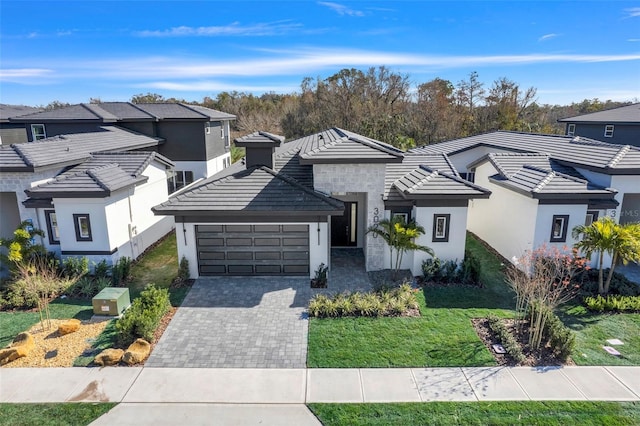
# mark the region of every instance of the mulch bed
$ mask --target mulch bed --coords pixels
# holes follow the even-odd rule
[[[484,318],[472,319],[472,324],[477,334],[489,351],[494,357],[498,365],[503,366],[549,366],[576,365],[571,359],[564,362],[557,359],[549,347],[544,347],[540,352],[532,352],[527,342],[528,338],[527,327],[528,323],[524,320],[523,327],[523,333],[518,333],[516,329],[517,324],[515,319],[503,319],[503,322],[520,345],[526,358],[523,363],[517,363],[507,354],[497,354],[492,347],[493,344],[501,344],[501,343],[488,325],[488,321]]]

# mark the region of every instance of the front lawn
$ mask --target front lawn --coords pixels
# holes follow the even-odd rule
[[[114,407],[116,403],[75,403],[55,404],[51,403],[27,404],[3,403],[0,406],[0,425],[23,426],[33,425],[44,426],[84,426],[91,423]]]
[[[519,401],[517,402],[443,402],[376,404],[307,404],[312,411],[325,426],[392,425],[550,425],[578,425],[582,426],[597,425],[636,425],[640,423],[640,402],[601,402]]]
[[[426,287],[416,294],[420,307],[421,317],[410,317],[310,319],[308,356],[307,363],[309,367],[330,368],[385,367],[496,366],[494,358],[477,336],[471,322],[472,318],[483,317],[491,313],[504,317],[513,315],[513,311],[506,310],[513,305],[512,296],[503,280],[500,262],[470,235],[466,246],[475,252],[482,264],[482,277],[484,288],[464,286]]]
[[[576,334],[576,348],[573,353],[572,358],[577,365],[640,365],[640,314],[624,313],[591,313],[582,306],[570,306],[563,309],[561,313],[561,319]],[[603,350],[602,346],[610,346],[605,340],[618,338],[625,344],[614,348],[623,355],[615,357]]]

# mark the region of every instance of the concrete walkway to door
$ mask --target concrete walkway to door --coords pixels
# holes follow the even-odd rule
[[[198,278],[146,363],[146,367],[218,368],[306,368],[308,324],[306,309],[310,296],[309,279],[305,277],[213,277]]]

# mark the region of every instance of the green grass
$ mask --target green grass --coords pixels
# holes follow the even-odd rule
[[[140,292],[151,282],[160,288],[170,288],[172,282],[177,275],[178,271],[177,245],[175,232],[172,232],[136,262],[132,267],[131,273],[132,279],[128,285],[132,299],[139,296]],[[180,303],[189,289],[180,288],[182,289],[175,289],[177,294],[175,301]],[[179,303],[173,305],[178,307]]]
[[[591,313],[582,306],[573,306],[564,307],[560,313],[561,320],[576,334],[576,348],[573,353],[572,358],[577,365],[640,365],[640,314],[623,313],[603,314]],[[607,345],[606,339],[618,338],[623,341],[624,345],[615,347],[623,355],[613,356],[604,351],[601,347]]]
[[[578,425],[582,426],[601,425],[635,425],[640,423],[640,403],[594,402],[522,401],[518,402],[444,402],[377,404],[307,404],[324,426],[350,425],[348,426],[371,425],[519,425]]]
[[[477,255],[483,266],[482,277],[484,289],[464,286],[430,287],[416,293],[422,316],[417,318],[362,318],[310,319],[307,366],[325,368],[453,366],[495,366],[494,358],[477,336],[471,322],[472,318],[484,317],[490,313],[505,317],[514,316],[513,311],[507,310],[513,303],[513,297],[503,280],[500,262],[470,235],[466,246]]]
[[[8,312],[0,312],[0,347],[4,347],[12,341],[17,334],[27,330],[36,323],[40,321],[40,314],[35,311],[10,311]],[[50,313],[52,319],[59,319],[76,318],[81,320],[85,320],[91,318],[93,310],[90,300],[58,299],[50,303],[49,307]]]
[[[14,404],[4,403],[0,405],[0,425],[23,426],[30,426],[34,425],[43,426],[83,426],[87,425],[114,407],[116,403],[76,403],[54,404]]]

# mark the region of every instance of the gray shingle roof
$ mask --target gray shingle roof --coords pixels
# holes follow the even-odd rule
[[[498,170],[498,174],[490,177],[491,181],[521,193],[526,194],[534,198],[555,198],[559,199],[578,198],[613,198],[617,191],[594,185],[575,171],[557,163],[542,155],[503,153],[490,153],[476,164],[488,161]]]
[[[16,105],[0,104],[0,122],[8,122],[8,118],[19,117],[25,115],[30,114],[41,111],[41,109],[27,106],[20,105]]]
[[[277,135],[267,132],[259,131],[235,139],[234,142],[237,146],[241,147],[252,146],[279,146],[285,140],[284,136]]]
[[[384,200],[389,201],[412,200],[429,198],[433,199],[470,198],[485,198],[490,195],[490,191],[462,179],[445,154],[423,155],[413,155],[405,155],[403,163],[391,163],[386,165]]]
[[[214,176],[204,181],[195,187],[171,197],[168,201],[153,208],[154,213],[165,215],[178,214],[204,214],[208,215],[235,214],[251,215],[268,213],[292,215],[299,214],[342,214],[344,207],[342,202],[325,196],[306,187],[289,177],[278,173],[264,166],[257,166],[220,178]]]
[[[100,126],[96,132],[81,133],[57,136],[40,140],[35,142],[0,147],[0,171],[33,171],[37,169],[49,167],[60,167],[78,164],[90,158],[92,152],[132,150],[156,146],[161,143],[162,139],[143,135],[114,126]]]
[[[173,120],[199,120],[203,121],[218,120],[234,120],[235,116],[205,107],[176,103],[147,103],[135,104],[127,102],[106,102],[97,104],[80,104],[18,117],[10,121],[21,122],[74,121],[89,120],[104,123],[110,123],[120,121]]]
[[[560,119],[558,120],[559,122],[580,123],[596,123],[609,124],[613,123],[640,124],[640,103],[630,105],[611,109],[587,114]]]
[[[443,142],[413,149],[409,152],[416,153],[445,153],[450,156],[477,147],[482,146],[522,153],[546,153],[553,159],[564,164],[611,174],[635,174],[640,173],[640,147],[634,147],[627,145],[610,144],[582,137],[534,134],[503,131],[499,131],[490,133]]]
[[[170,167],[172,163],[164,157],[154,152],[122,152],[118,153],[108,153],[94,154],[91,159],[61,174],[51,181],[29,189],[25,191],[30,197],[39,198],[53,198],[106,197],[116,191],[140,184],[147,181],[147,177],[141,175],[151,162],[155,160],[166,167]]]

